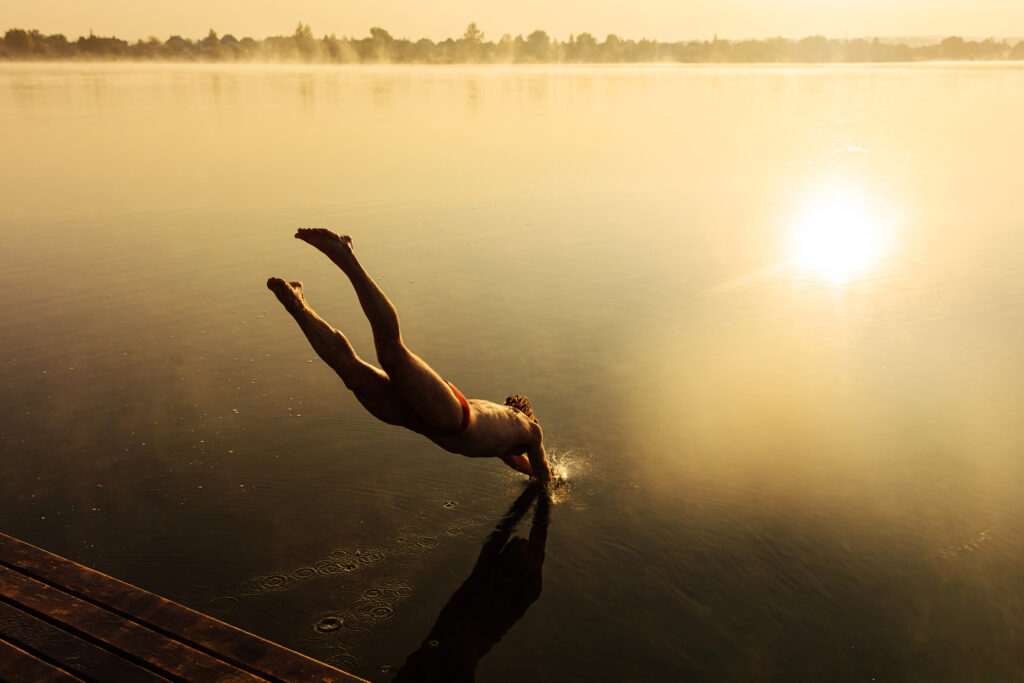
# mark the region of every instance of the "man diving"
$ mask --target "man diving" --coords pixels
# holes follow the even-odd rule
[[[327,229],[299,229],[295,236],[321,251],[348,276],[363,310],[370,323],[380,369],[360,359],[344,335],[317,315],[305,301],[301,284],[271,277],[266,284],[297,322],[317,354],[337,373],[359,401],[372,415],[386,423],[401,426],[423,435],[446,450],[470,457],[497,457],[516,470],[546,482],[552,477],[542,442],[542,432],[525,397],[509,396],[504,406],[482,399],[468,399],[452,384],[442,378],[403,343],[396,309],[356,259],[350,237],[337,235]]]

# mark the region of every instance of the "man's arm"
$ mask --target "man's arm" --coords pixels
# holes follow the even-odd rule
[[[508,466],[519,472],[532,476],[533,472],[529,460],[522,454],[500,455],[500,459],[504,461]]]
[[[530,463],[533,475],[541,482],[549,482],[552,478],[552,474],[545,453],[542,441],[543,438],[541,428],[534,423],[531,433],[532,438],[526,455]]]

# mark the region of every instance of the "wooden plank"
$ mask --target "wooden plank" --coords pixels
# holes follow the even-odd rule
[[[134,664],[103,648],[4,602],[0,602],[0,638],[29,652],[34,656],[70,672],[88,679],[129,683],[166,683],[167,679]]]
[[[138,624],[8,568],[0,565],[0,600],[15,604],[21,609],[59,625],[64,629],[95,642],[144,667],[159,671],[177,679],[243,682],[248,683],[264,680]]]
[[[263,678],[275,681],[316,681],[352,683],[367,683],[359,678],[185,607],[36,547],[0,533],[0,565],[4,565],[138,623]]]
[[[0,680],[9,683],[61,683],[78,682],[82,680],[61,669],[54,667],[12,644],[0,639]]]

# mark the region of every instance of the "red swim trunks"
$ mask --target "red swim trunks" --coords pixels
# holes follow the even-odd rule
[[[469,403],[465,396],[448,380],[444,380],[460,403],[462,410],[462,420],[460,426],[456,429],[446,433],[446,435],[455,435],[464,432],[470,424],[471,420],[471,411]]]
[[[451,429],[439,429],[435,425],[429,424],[417,416],[411,423],[404,426],[429,437],[450,437],[458,435],[464,432],[470,425],[472,418],[470,406],[468,401],[462,393],[452,384],[446,380],[443,380],[450,388],[453,394],[458,400],[461,406],[462,412],[462,419],[461,423],[458,427]]]

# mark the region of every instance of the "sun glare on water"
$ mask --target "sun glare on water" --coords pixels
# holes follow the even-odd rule
[[[794,218],[789,231],[787,250],[789,264],[797,270],[835,285],[841,285],[866,276],[878,267],[889,248],[891,240],[891,223],[879,205],[870,203],[858,193],[833,189],[819,194],[803,205]]]

